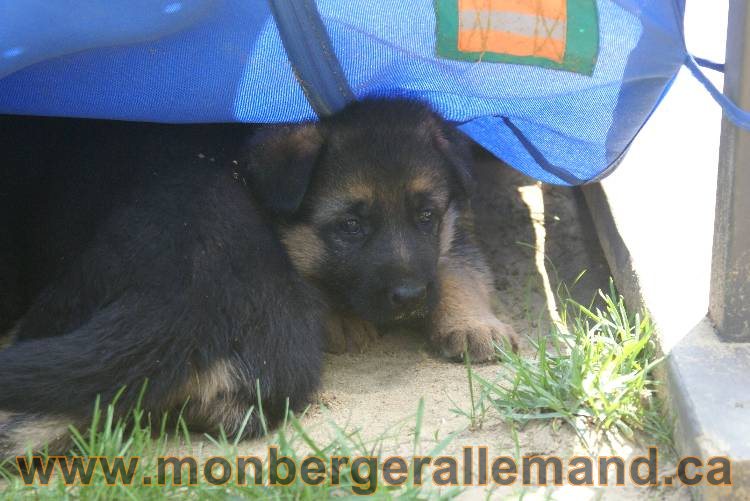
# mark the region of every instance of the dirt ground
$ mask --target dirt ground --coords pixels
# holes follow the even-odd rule
[[[616,454],[626,458],[643,454],[645,450],[631,444],[596,443],[593,451],[586,449],[570,427],[557,423],[530,425],[518,431],[518,449],[508,424],[489,417],[479,429],[471,429],[469,419],[453,410],[471,408],[466,366],[444,360],[432,351],[425,337],[406,332],[389,332],[362,354],[327,355],[319,397],[300,421],[312,437],[322,443],[333,436],[331,421],[349,431],[358,430],[365,443],[382,442],[381,459],[393,454],[412,455],[415,417],[420,398],[424,400],[424,416],[419,450],[425,454],[452,432],[457,435],[443,453],[460,457],[463,446],[488,446],[490,458],[497,455],[555,455],[564,459],[577,454]],[[479,189],[473,204],[477,217],[477,232],[495,274],[497,294],[496,312],[500,318],[512,324],[521,335],[535,337],[548,332],[554,304],[549,295],[561,281],[571,285],[582,270],[587,271],[572,290],[573,298],[588,303],[598,288],[608,288],[609,271],[581,196],[573,189],[542,185],[480,153],[476,173]],[[494,498],[555,499],[688,499],[685,490],[660,490],[635,487],[612,487],[607,490],[584,487],[541,488],[518,487],[500,489],[468,488],[461,496],[467,499]],[[241,454],[263,454],[270,440],[254,440],[239,445]],[[492,378],[505,368],[498,363],[474,367],[483,376]],[[211,447],[198,445],[195,455],[209,455]],[[521,348],[522,353],[530,353],[530,347],[527,341]]]

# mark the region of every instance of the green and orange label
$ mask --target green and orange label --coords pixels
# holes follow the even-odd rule
[[[595,0],[435,0],[437,19],[437,52],[440,57],[461,60],[526,64],[571,71],[591,76],[597,59],[599,43],[598,16]]]

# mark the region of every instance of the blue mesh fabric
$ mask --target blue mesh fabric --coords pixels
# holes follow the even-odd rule
[[[433,0],[389,0],[365,1],[317,0],[318,7],[347,80],[356,96],[404,96],[425,99],[482,145],[520,171],[542,181],[559,184],[578,184],[600,177],[618,160],[658,103],[686,57],[681,29],[683,6],[679,0],[598,0],[599,54],[592,76],[526,65],[448,60],[436,56],[436,18]],[[53,2],[0,0],[0,12],[8,13],[0,23],[0,76],[0,113],[172,122],[292,122],[315,118],[288,61],[268,6],[264,0],[121,0],[78,2],[82,8],[68,10],[64,22],[54,22]]]

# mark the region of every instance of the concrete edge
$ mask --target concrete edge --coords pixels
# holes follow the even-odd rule
[[[675,443],[681,457],[690,456],[706,459],[716,456],[729,456],[732,462],[732,487],[689,487],[691,495],[696,499],[716,500],[723,499],[750,499],[750,376],[746,373],[750,364],[750,345],[721,343],[710,320],[706,318],[689,332],[677,333],[682,340],[670,351],[659,375],[666,382],[664,395],[668,408],[675,417]],[[582,188],[602,248],[617,286],[630,308],[645,308],[654,316],[645,299],[630,252],[619,231],[604,189],[597,183]],[[657,338],[661,346],[662,335],[657,331]],[[657,316],[654,322],[659,325]]]

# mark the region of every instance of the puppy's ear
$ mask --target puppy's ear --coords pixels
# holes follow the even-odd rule
[[[475,183],[471,169],[472,155],[470,139],[452,125],[446,122],[441,119],[433,131],[433,139],[435,146],[440,153],[448,160],[452,167],[454,184],[456,185],[456,195],[460,198],[467,198],[474,191]]]
[[[317,123],[306,123],[298,125],[269,127],[261,130],[252,136],[245,149],[245,175],[251,191],[262,206],[275,216],[286,218],[293,216],[301,205],[311,181],[314,168],[323,144],[322,126]]]

